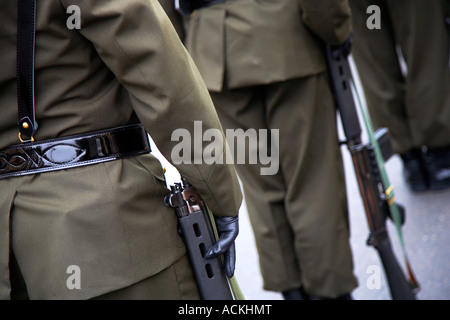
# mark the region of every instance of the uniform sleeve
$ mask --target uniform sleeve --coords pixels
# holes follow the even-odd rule
[[[160,3],[163,8],[171,21],[177,33],[182,41],[184,40],[185,33],[184,32],[183,20],[181,16],[175,9],[174,0],[159,0]]]
[[[301,0],[302,19],[312,32],[319,36],[324,42],[330,45],[339,45],[345,42],[348,38],[351,32],[351,11],[349,5],[348,0]]]
[[[197,188],[208,206],[216,216],[236,216],[243,199],[234,166],[219,162],[208,165],[203,161],[195,165],[194,156],[199,154],[198,148],[204,149],[207,145],[204,141],[196,150],[192,149],[192,159],[176,165],[171,158],[173,149],[181,143],[177,140],[172,141],[172,133],[177,129],[190,133],[193,143],[202,138],[194,133],[194,122],[200,123],[203,132],[209,129],[220,130],[223,138],[223,153],[227,150],[222,128],[208,91],[196,67],[176,33],[175,29],[158,1],[150,0],[82,0],[76,2],[81,11],[81,27],[78,31],[93,44],[108,68],[114,73],[118,80],[128,91],[135,112],[165,158],[177,168],[181,175]],[[71,5],[73,0],[60,0],[64,7]]]

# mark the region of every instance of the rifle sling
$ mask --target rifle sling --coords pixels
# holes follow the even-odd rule
[[[19,128],[19,137],[22,142],[33,140],[33,136],[36,131],[38,126],[35,117],[34,73],[35,37],[36,11],[35,13],[36,0],[18,0],[17,3],[17,89]]]
[[[352,78],[350,78],[350,82],[356,97],[358,107],[364,121],[369,139],[374,148],[376,159],[380,173],[381,179],[387,202],[393,218],[405,261],[407,271],[410,279],[409,281],[414,289],[419,290],[420,286],[412,270],[412,268],[408,258],[402,231],[402,221],[400,212],[395,200],[394,189],[389,180],[387,172],[384,164],[385,164],[384,158],[374,132],[370,117],[363,106],[359,93]]]

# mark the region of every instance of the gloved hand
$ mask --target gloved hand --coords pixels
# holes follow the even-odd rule
[[[231,278],[234,274],[236,258],[235,245],[235,240],[239,232],[238,216],[234,217],[216,217],[215,220],[216,225],[219,236],[219,240],[211,247],[206,251],[205,258],[208,259],[213,258],[221,255],[222,253],[224,256],[224,271],[228,278]]]
[[[353,33],[350,34],[350,35],[344,43],[338,46],[332,46],[332,53],[334,58],[339,58],[339,56],[344,55],[342,56],[347,57],[351,52],[351,51],[353,44]]]

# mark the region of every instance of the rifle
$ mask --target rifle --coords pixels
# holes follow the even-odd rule
[[[369,118],[359,103],[360,109],[363,114],[370,142],[363,144],[361,139],[362,131],[360,124],[352,89],[352,76],[348,58],[349,48],[344,46],[338,47],[327,46],[326,53],[332,87],[343,127],[347,146],[351,156],[370,231],[367,244],[374,247],[378,253],[384,268],[392,299],[397,300],[416,300],[416,292],[419,286],[412,272],[406,253],[401,232],[401,227],[405,221],[405,211],[403,207],[395,202],[393,188],[390,184],[383,164],[393,155],[389,134],[387,128],[381,128],[374,134]],[[388,218],[395,222],[400,239],[410,280],[407,280],[393,252],[386,224]]]
[[[215,236],[207,208],[199,194],[196,188],[191,185],[182,177],[182,183],[175,183],[171,188],[171,193],[165,197],[164,201],[167,206],[174,208],[179,222],[179,230],[184,240],[188,253],[200,294],[203,300],[233,300],[233,296],[226,276],[223,270],[222,262],[219,256],[210,260],[204,258],[207,249],[211,247],[215,242]]]

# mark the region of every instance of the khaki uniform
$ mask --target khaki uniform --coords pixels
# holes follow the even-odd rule
[[[387,127],[390,131],[395,152],[402,153],[424,146],[434,149],[450,146],[450,82],[449,59],[449,38],[445,23],[444,1],[408,0],[378,1],[350,0],[353,15],[354,37],[353,55],[358,69],[373,122],[376,127]],[[365,25],[370,14],[366,14],[367,6],[378,5],[381,10],[381,29],[370,29]],[[399,48],[407,66],[407,75],[403,75],[398,56]]]
[[[251,164],[238,164],[237,169],[242,181],[249,214],[255,235],[265,290],[283,291],[303,286],[308,294],[333,298],[352,291],[356,287],[349,238],[347,203],[342,160],[337,138],[336,111],[327,77],[324,50],[324,43],[337,45],[343,43],[350,34],[350,11],[346,1],[256,0],[229,0],[199,10],[181,23],[173,10],[173,0],[161,0],[183,38],[209,89],[223,126],[228,129],[279,129],[280,168],[276,174],[263,176],[259,170],[265,165]]]
[[[186,249],[177,231],[177,221],[174,211],[164,205],[163,198],[168,193],[161,165],[152,154],[66,170],[0,180],[0,298],[8,300],[10,288],[8,266],[10,247],[14,253],[32,299],[88,299],[121,289],[172,268],[176,276],[186,274],[176,269],[185,266]],[[141,0],[89,0],[76,2],[81,11],[81,30],[70,30],[66,25],[66,9],[73,1],[37,1],[36,72],[36,115],[39,127],[35,137],[38,141],[142,122],[164,156],[171,161],[171,151],[178,142],[170,141],[173,130],[181,127],[193,133],[193,121],[202,121],[203,129],[222,128],[210,97],[198,71],[158,2]],[[0,120],[0,150],[18,142],[16,84],[16,1],[3,1],[0,16],[0,45],[2,52],[0,59],[0,105],[2,109]],[[206,203],[216,216],[237,216],[242,198],[237,178],[232,165],[181,164],[176,166],[182,175],[198,188]],[[69,265],[80,268],[81,289],[68,289]],[[158,285],[151,289],[155,297],[167,297],[164,282],[158,276]],[[182,290],[189,278],[182,277],[178,290]],[[193,293],[186,298],[199,297]]]

